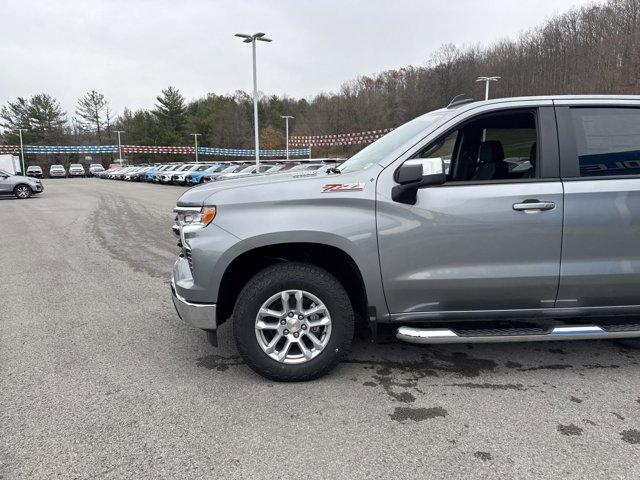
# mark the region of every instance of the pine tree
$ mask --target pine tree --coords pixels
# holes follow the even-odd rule
[[[64,133],[64,129],[67,124],[66,113],[62,111],[58,101],[49,95],[42,93],[27,99],[20,97],[14,102],[10,102],[0,110],[1,126],[5,129],[4,138],[14,144],[18,137],[16,131],[20,128],[28,129],[23,136],[24,141],[38,143],[44,141],[59,141]]]
[[[152,111],[158,122],[160,142],[166,145],[178,145],[183,144],[188,140],[185,129],[186,123],[186,110],[185,99],[176,88],[170,86],[162,91],[162,95],[157,97],[157,101],[156,108]]]
[[[2,119],[2,123],[0,124],[4,129],[13,131],[19,128],[29,128],[29,100],[19,96],[15,102],[10,102],[0,110],[0,119]]]
[[[109,122],[108,115],[109,114],[108,105],[104,95],[94,90],[90,90],[78,101],[76,113],[80,118],[78,123],[81,128],[95,133],[99,144],[102,144],[102,136],[105,125]]]
[[[60,139],[64,133],[64,129],[67,125],[66,113],[62,111],[58,101],[54,98],[47,94],[42,93],[32,97],[29,103],[28,114],[29,115],[30,129],[38,133],[39,138],[43,141],[55,141]]]

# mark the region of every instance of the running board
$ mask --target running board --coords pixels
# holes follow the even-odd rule
[[[514,342],[550,341],[597,339],[614,339],[640,337],[640,330],[626,330],[608,331],[598,326],[563,326],[555,327],[548,332],[520,334],[516,331],[510,334],[509,330],[499,333],[467,335],[456,333],[451,329],[432,328],[399,327],[395,336],[400,340],[411,343],[424,344],[467,343],[491,343]]]

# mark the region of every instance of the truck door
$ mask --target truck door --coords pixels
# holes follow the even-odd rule
[[[560,285],[556,307],[610,307],[640,305],[640,102],[614,105],[564,101],[558,103],[557,112],[561,159],[561,170],[565,192],[565,212]]]
[[[395,184],[392,174],[381,175],[377,189],[377,217],[380,259],[386,300],[392,316],[407,318],[436,317],[442,313],[454,313],[554,308],[559,279],[563,202],[563,191],[559,176],[557,137],[553,107],[510,110],[475,117],[454,128],[417,155],[422,158],[443,158],[448,179],[442,186],[418,189],[415,206],[392,201],[390,192]]]

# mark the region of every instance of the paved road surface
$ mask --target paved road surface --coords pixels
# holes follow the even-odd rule
[[[327,377],[313,383],[279,384],[261,379],[244,365],[231,345],[228,325],[220,330],[221,349],[210,348],[202,333],[183,324],[172,310],[167,276],[178,251],[170,230],[171,210],[182,189],[144,184],[129,184],[92,179],[46,180],[44,195],[25,201],[0,198],[0,479],[39,478],[399,478],[638,478],[640,474],[640,353],[608,342],[419,347],[397,344],[373,345],[359,337],[349,360]]]

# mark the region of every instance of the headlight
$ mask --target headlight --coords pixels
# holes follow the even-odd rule
[[[212,222],[216,215],[216,206],[206,206],[204,207],[177,207],[173,210],[176,214],[176,221],[179,226],[187,227],[187,226],[204,228]]]

